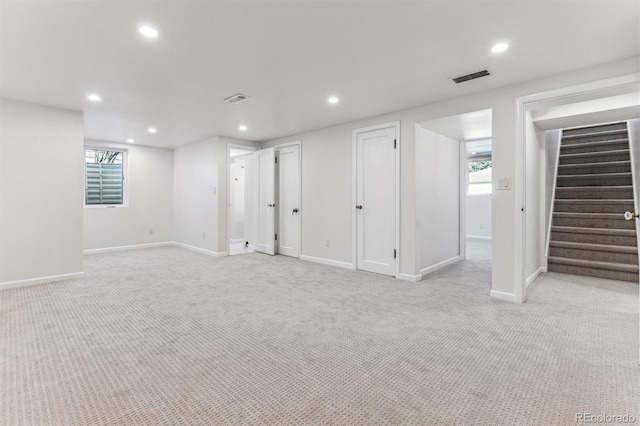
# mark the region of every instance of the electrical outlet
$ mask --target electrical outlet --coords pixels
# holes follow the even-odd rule
[[[479,227],[479,229],[484,229],[484,225],[482,224],[480,224]]]
[[[206,232],[202,232],[202,239],[206,239]]]
[[[330,239],[326,239],[325,242],[325,247],[330,247],[331,245],[331,241]]]
[[[154,234],[154,228],[149,228],[149,234],[152,235]]]
[[[217,193],[217,188],[215,187],[213,187],[213,195],[215,196]]]

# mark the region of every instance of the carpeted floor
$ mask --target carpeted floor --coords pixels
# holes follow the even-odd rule
[[[218,259],[173,247],[86,256],[85,279],[0,291],[0,425],[272,424],[277,425],[355,424],[530,425],[575,424],[575,413],[640,414],[640,369],[638,365],[638,285],[548,273],[532,286],[528,303],[520,305],[490,299],[488,255],[479,244],[476,258],[444,269],[418,284],[281,257],[269,257],[255,253]]]

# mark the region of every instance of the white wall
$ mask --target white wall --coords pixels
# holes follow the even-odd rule
[[[526,247],[525,252],[525,275],[529,284],[536,276],[540,269],[546,266],[544,262],[544,253],[546,238],[545,226],[546,200],[546,174],[547,170],[545,162],[545,141],[544,132],[538,131],[531,119],[531,115],[528,112],[525,120],[526,132],[526,165],[527,175],[525,191],[525,207],[526,211],[525,232]]]
[[[515,97],[527,95],[634,72],[640,69],[638,57],[627,60],[598,66],[458,98],[446,100],[415,108],[299,134],[266,142],[265,147],[294,140],[302,140],[302,197],[304,208],[304,218],[302,222],[302,254],[351,263],[351,199],[352,133],[355,128],[401,120],[401,197],[400,273],[415,276],[420,272],[420,263],[416,256],[419,250],[416,238],[416,207],[415,124],[432,119],[492,108],[493,178],[515,177],[516,170],[515,127]],[[516,200],[513,190],[495,191],[492,198],[492,245],[492,290],[507,297],[514,294],[518,279],[515,266],[515,246],[521,242],[515,240],[516,214],[520,214],[520,200]],[[324,248],[324,238],[332,238],[332,247]]]
[[[226,161],[226,153],[220,157],[218,136],[201,142],[188,145],[174,150],[174,201],[173,206],[174,228],[174,240],[178,242],[213,252],[219,252],[218,241],[218,198],[220,190],[219,183],[218,170],[222,161],[223,169]]]
[[[0,99],[0,283],[20,281],[82,272],[82,237],[84,174],[83,167],[84,157],[83,114],[79,112],[47,107],[33,104]]]
[[[142,146],[117,144],[99,141],[87,140],[84,145],[95,147],[123,149],[127,150],[128,166],[125,172],[125,184],[128,189],[128,206],[112,208],[100,207],[84,207],[84,250],[173,241],[173,150]],[[149,233],[153,227],[153,234]]]
[[[491,239],[492,232],[491,221],[491,194],[476,194],[472,195],[466,195],[465,216],[465,227],[466,237],[485,239]]]
[[[420,249],[420,266],[421,273],[429,268],[459,256],[460,250],[460,142],[422,128],[417,128],[419,134],[416,140],[416,149],[417,227]]]

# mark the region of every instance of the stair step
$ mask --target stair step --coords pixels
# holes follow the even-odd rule
[[[551,241],[562,241],[583,243],[628,246],[637,247],[636,231],[631,229],[594,228],[590,228],[563,226],[554,226],[551,227]]]
[[[617,253],[638,254],[638,247],[630,246],[623,246],[603,244],[582,243],[562,241],[550,241],[550,247],[568,248],[571,249],[584,250],[599,251]]]
[[[588,267],[592,268],[636,273],[640,272],[640,268],[636,265],[623,264],[607,262],[599,262],[577,259],[573,259],[550,256],[549,259],[549,263],[559,263],[567,265]]]
[[[570,154],[560,154],[559,159],[559,165],[603,162],[622,161],[629,161],[630,159],[629,149],[621,149],[619,150],[611,150],[607,151],[593,152]]]
[[[639,265],[638,248],[631,246],[622,246],[599,244],[580,243],[561,241],[551,241],[549,245],[549,255],[555,257],[587,260],[601,262],[606,262],[635,265]]]
[[[585,186],[625,186],[632,185],[632,172],[626,173],[612,173],[590,174],[562,175],[558,175],[557,182],[558,187]]]
[[[568,187],[560,186],[556,187],[556,198],[565,199],[633,199],[633,185],[624,185],[622,186],[578,186]]]
[[[563,130],[563,135],[571,136],[582,134],[596,133],[595,134],[607,131],[627,130],[626,122],[618,122],[616,123],[601,124],[597,125],[566,129]]]
[[[631,282],[637,284],[639,283],[639,276],[638,272],[633,272],[607,269],[603,269],[595,267],[590,267],[566,263],[558,260],[566,260],[562,258],[556,258],[552,259],[550,256],[548,266],[548,271],[553,272],[577,275],[581,275],[594,277],[602,279],[608,279]],[[595,262],[589,261],[582,261],[588,264],[592,264]]]
[[[597,213],[622,213],[634,210],[634,204],[633,200],[605,199],[556,199],[554,202],[554,212]]]
[[[620,129],[608,131],[585,133],[579,134],[567,135],[563,134],[562,141],[563,146],[572,144],[577,143],[582,143],[603,141],[619,139],[627,136],[627,128],[623,129]]]
[[[561,145],[561,153],[575,153],[598,152],[616,150],[627,149],[629,144],[628,138],[621,138],[612,140],[591,142],[584,142],[569,144],[565,144]]]
[[[623,214],[619,213],[586,213],[564,212],[555,212],[553,215],[553,225],[558,226],[565,226],[586,228],[615,229],[630,229],[635,230],[635,222],[631,221],[625,220]]]
[[[631,172],[631,163],[628,159],[627,161],[615,161],[605,162],[589,163],[567,164],[558,165],[558,175],[575,174],[589,174],[612,173],[624,173]]]

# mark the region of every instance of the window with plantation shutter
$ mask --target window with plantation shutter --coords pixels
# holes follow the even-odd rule
[[[125,204],[124,167],[126,160],[126,152],[122,151],[117,151],[93,149],[86,149],[85,174],[85,203],[87,206],[96,205],[102,205],[113,206]]]

